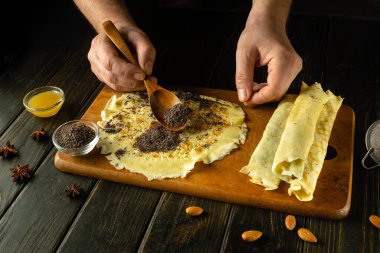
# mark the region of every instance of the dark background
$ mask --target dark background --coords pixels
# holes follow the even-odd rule
[[[37,145],[28,138],[31,131],[43,126],[50,130],[69,120],[81,117],[103,86],[92,74],[86,56],[95,32],[70,0],[52,1],[16,1],[1,3],[0,92],[0,145],[10,139],[19,149],[19,157],[9,161],[0,158],[0,252],[48,252],[60,249],[66,252],[97,252],[116,251],[133,252],[141,248],[143,252],[373,252],[379,252],[379,232],[367,220],[371,214],[380,214],[380,170],[364,171],[360,161],[366,152],[364,139],[367,127],[380,117],[380,11],[379,1],[301,1],[294,1],[287,27],[289,37],[294,47],[303,59],[303,68],[288,92],[297,91],[302,80],[308,83],[321,82],[324,88],[344,97],[344,103],[354,108],[356,118],[352,202],[349,215],[343,221],[331,221],[308,217],[297,217],[298,224],[315,231],[319,244],[306,244],[297,239],[296,233],[290,233],[282,226],[287,213],[225,203],[98,180],[56,172],[53,161],[55,151],[50,140]],[[157,60],[153,71],[162,85],[190,85],[234,90],[235,58],[236,43],[243,28],[251,5],[250,1],[137,1],[127,2],[137,22],[149,35],[157,50]],[[22,99],[28,90],[47,84],[62,86],[67,94],[67,100],[59,115],[45,121],[35,118],[23,109]],[[25,184],[12,184],[8,168],[18,162],[28,162],[35,173],[33,180]],[[197,220],[188,220],[183,214],[183,208],[192,204],[203,206],[217,215],[209,215]],[[262,229],[266,235],[256,244],[248,244],[241,241],[241,232],[252,227]],[[81,183],[85,193],[79,200],[70,202],[63,194],[67,185],[74,182]],[[259,69],[255,75],[258,80],[265,80],[265,69]]]

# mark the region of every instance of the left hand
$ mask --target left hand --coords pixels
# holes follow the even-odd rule
[[[250,22],[248,22],[239,39],[236,54],[236,73],[235,77],[239,100],[246,105],[256,105],[268,102],[280,100],[287,90],[294,79],[302,68],[302,60],[292,46],[286,34],[285,28],[277,25],[269,20],[263,20],[257,19]],[[268,66],[268,74],[266,83],[254,83],[254,67]]]

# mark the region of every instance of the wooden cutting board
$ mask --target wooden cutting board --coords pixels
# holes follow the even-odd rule
[[[352,174],[353,162],[354,129],[355,119],[353,110],[345,104],[340,108],[333,129],[329,144],[336,150],[337,154],[335,158],[325,161],[321,174],[318,181],[313,200],[308,202],[300,202],[294,196],[290,197],[287,193],[288,185],[282,182],[278,190],[272,191],[266,191],[262,187],[249,182],[249,176],[238,171],[248,163],[252,153],[260,140],[264,130],[277,104],[269,104],[255,108],[243,108],[246,114],[246,121],[248,128],[248,134],[246,143],[221,160],[208,165],[198,162],[193,170],[185,178],[169,179],[158,181],[148,181],[145,176],[125,170],[116,170],[97,149],[86,156],[80,157],[73,157],[58,151],[55,157],[55,166],[62,171],[107,180],[144,187],[201,197],[227,202],[281,211],[292,214],[325,218],[330,219],[342,219],[348,214],[351,202]],[[105,87],[92,104],[82,118],[96,122],[100,120],[100,112],[104,107],[108,99],[114,94],[118,96],[122,94]],[[240,104],[235,91],[222,90],[203,88],[185,88],[188,90],[202,94],[219,98]]]

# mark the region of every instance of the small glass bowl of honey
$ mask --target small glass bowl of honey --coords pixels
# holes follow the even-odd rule
[[[26,110],[39,117],[50,117],[56,114],[60,109],[64,103],[65,97],[63,90],[58,87],[52,86],[44,86],[35,89],[26,94],[23,100],[23,103]]]

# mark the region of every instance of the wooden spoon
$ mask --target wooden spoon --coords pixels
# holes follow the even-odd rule
[[[181,103],[178,97],[173,93],[157,84],[150,79],[146,74],[144,82],[147,92],[149,98],[149,102],[153,113],[156,118],[161,125],[168,129],[172,131],[179,131],[185,128],[186,123],[182,125],[174,127],[167,124],[164,119],[164,112],[169,109],[176,105]],[[123,55],[133,64],[139,67],[139,65],[128,46],[115,26],[112,21],[108,20],[103,23],[103,27],[106,34]]]

